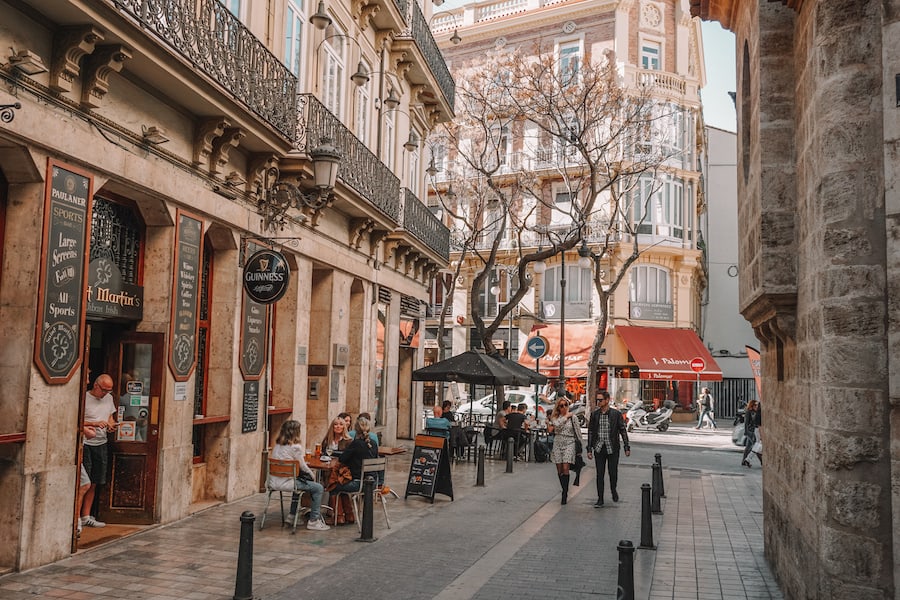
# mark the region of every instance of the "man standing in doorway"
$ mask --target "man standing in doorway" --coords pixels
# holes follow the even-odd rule
[[[595,507],[601,507],[604,503],[604,471],[608,469],[610,487],[613,501],[618,503],[617,480],[620,445],[619,438],[621,437],[626,457],[630,455],[630,446],[624,419],[620,411],[610,407],[610,394],[605,391],[597,391],[596,400],[597,409],[591,414],[588,430],[588,459],[592,459],[592,454],[596,454],[596,482],[598,498]]]
[[[92,439],[84,438],[83,464],[90,478],[90,486],[84,495],[81,507],[81,525],[87,527],[104,527],[105,523],[98,520],[90,514],[95,495],[97,485],[106,483],[108,456],[108,433],[115,431],[117,424],[115,419],[116,407],[111,393],[113,389],[113,379],[107,374],[100,374],[85,395],[84,426],[93,427],[96,434]]]

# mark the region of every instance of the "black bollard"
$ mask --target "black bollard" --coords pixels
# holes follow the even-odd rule
[[[507,439],[506,458],[506,473],[513,473],[514,451],[514,441],[511,437]]]
[[[477,453],[477,462],[476,487],[483,487],[485,484],[485,446],[478,446]]]
[[[661,470],[661,466],[657,464],[652,464],[652,480],[653,484],[651,498],[651,512],[655,514],[661,514],[662,512],[660,502],[660,492]]]
[[[666,497],[662,471],[661,454],[656,452],[655,457],[656,464],[660,465],[659,479],[659,483],[660,495],[661,499]]]
[[[365,478],[363,485],[363,506],[361,526],[361,534],[357,541],[368,542],[372,542],[376,540],[373,536],[374,506],[374,494],[375,482],[373,477],[370,475]]]
[[[642,496],[641,531],[640,549],[655,549],[653,538],[652,523],[650,505],[651,485],[646,483],[641,485]]]
[[[632,542],[628,540],[620,540],[617,547],[619,555],[618,570],[618,579],[617,600],[634,600],[634,576],[633,563],[634,547]]]
[[[241,528],[235,586],[235,592],[232,600],[252,600],[252,591],[253,529],[255,520],[255,516],[251,511],[246,511],[241,514],[240,520],[241,522]]]

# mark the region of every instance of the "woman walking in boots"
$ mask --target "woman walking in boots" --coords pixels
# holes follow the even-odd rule
[[[576,441],[581,442],[581,431],[573,415],[568,412],[569,401],[567,397],[561,397],[557,402],[550,416],[548,431],[554,434],[554,440],[550,458],[556,465],[558,476],[562,489],[561,504],[565,505],[567,500],[570,476],[569,474],[570,464],[575,463],[576,457]]]

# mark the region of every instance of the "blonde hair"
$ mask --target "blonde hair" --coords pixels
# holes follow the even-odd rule
[[[298,444],[301,442],[301,424],[295,420],[287,420],[282,425],[276,440],[276,444],[284,446]]]
[[[323,440],[322,444],[325,446],[329,445],[336,440],[339,444],[341,441],[349,441],[352,439],[349,435],[344,418],[338,416],[332,420]],[[344,427],[339,439],[335,439],[334,425],[339,423]]]
[[[356,421],[355,427],[356,439],[362,439],[368,437],[368,433],[370,429],[370,420],[363,416],[359,416]]]
[[[556,419],[560,414],[560,408],[562,403],[565,403],[567,408],[569,405],[569,401],[568,397],[564,397],[557,399],[557,400],[551,413],[551,419]]]

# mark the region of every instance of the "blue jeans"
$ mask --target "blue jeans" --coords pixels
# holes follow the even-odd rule
[[[332,489],[330,492],[333,496],[340,492],[344,492],[353,493],[358,492],[361,488],[361,483],[362,483],[360,479],[354,479],[346,483],[341,484]]]
[[[712,415],[712,410],[709,408],[703,408],[700,415],[697,426],[698,428],[702,427],[703,421],[705,416],[708,416],[714,428],[718,428],[717,427],[716,423]]]
[[[310,520],[317,520],[321,518],[320,511],[324,489],[322,485],[314,481],[298,478],[296,487],[311,494]],[[298,510],[299,498],[299,494],[293,494],[290,511],[291,514],[295,514]]]

